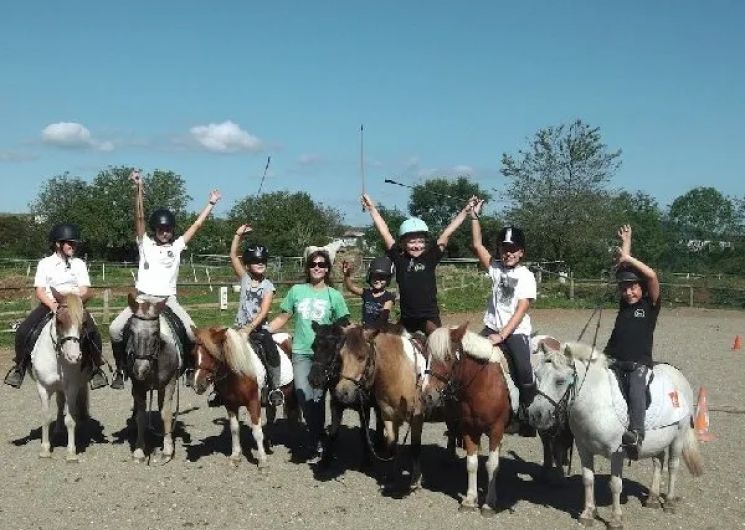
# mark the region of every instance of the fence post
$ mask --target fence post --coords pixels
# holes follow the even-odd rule
[[[110,323],[110,302],[111,288],[105,288],[103,294],[103,323],[108,324]]]
[[[694,307],[694,289],[692,285],[690,286],[689,287],[689,307]]]
[[[569,294],[569,298],[570,300],[574,300],[575,292],[575,287],[574,276],[573,271],[570,275]]]

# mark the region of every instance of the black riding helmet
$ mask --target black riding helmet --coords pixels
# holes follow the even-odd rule
[[[368,284],[372,284],[372,278],[375,276],[380,276],[386,279],[389,282],[394,273],[394,263],[386,256],[381,256],[373,259],[370,264],[368,269],[367,280]]]
[[[638,283],[643,286],[645,282],[644,279],[636,268],[627,265],[623,265],[617,269],[616,274],[616,281],[618,284],[631,283]]]
[[[175,215],[170,210],[163,208],[159,208],[151,213],[149,220],[149,225],[153,233],[158,228],[167,228],[172,231],[175,229],[176,221]]]
[[[269,256],[268,249],[264,246],[260,244],[248,244],[242,256],[243,262],[246,264],[267,263]]]
[[[524,250],[526,245],[524,232],[519,228],[512,226],[506,226],[500,230],[497,240],[497,246],[508,244],[514,245]]]
[[[49,242],[53,244],[60,241],[69,241],[77,243],[81,243],[80,231],[76,225],[67,223],[62,223],[54,225],[49,234]]]

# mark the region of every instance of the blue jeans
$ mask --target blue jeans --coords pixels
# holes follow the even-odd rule
[[[312,365],[312,356],[297,353],[293,353],[292,360],[295,391],[298,403],[302,410],[308,430],[310,438],[311,447],[316,447],[321,438],[325,423],[325,391],[322,389],[316,389],[311,386],[308,380],[308,376]]]

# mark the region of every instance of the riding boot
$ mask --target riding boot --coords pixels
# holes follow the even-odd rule
[[[116,367],[110,386],[111,388],[119,390],[124,388],[124,384],[126,356],[126,344],[122,341],[112,341],[112,351]]]
[[[520,386],[520,394],[519,399],[520,403],[517,416],[519,424],[518,433],[521,437],[536,437],[536,430],[533,426],[529,424],[528,418],[527,409],[537,394],[537,386],[535,382],[534,382]]]
[[[280,406],[284,404],[284,394],[279,386],[281,375],[281,370],[280,366],[267,366],[267,387],[272,389],[268,395],[268,402],[272,405],[276,407]]]

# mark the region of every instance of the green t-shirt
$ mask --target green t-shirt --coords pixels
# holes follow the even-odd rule
[[[333,288],[327,287],[317,290],[307,283],[294,285],[288,292],[280,306],[281,311],[292,314],[294,327],[293,346],[293,353],[311,356],[313,355],[312,346],[315,336],[311,323],[315,321],[319,324],[329,324],[349,314],[346,303],[340,292]]]

